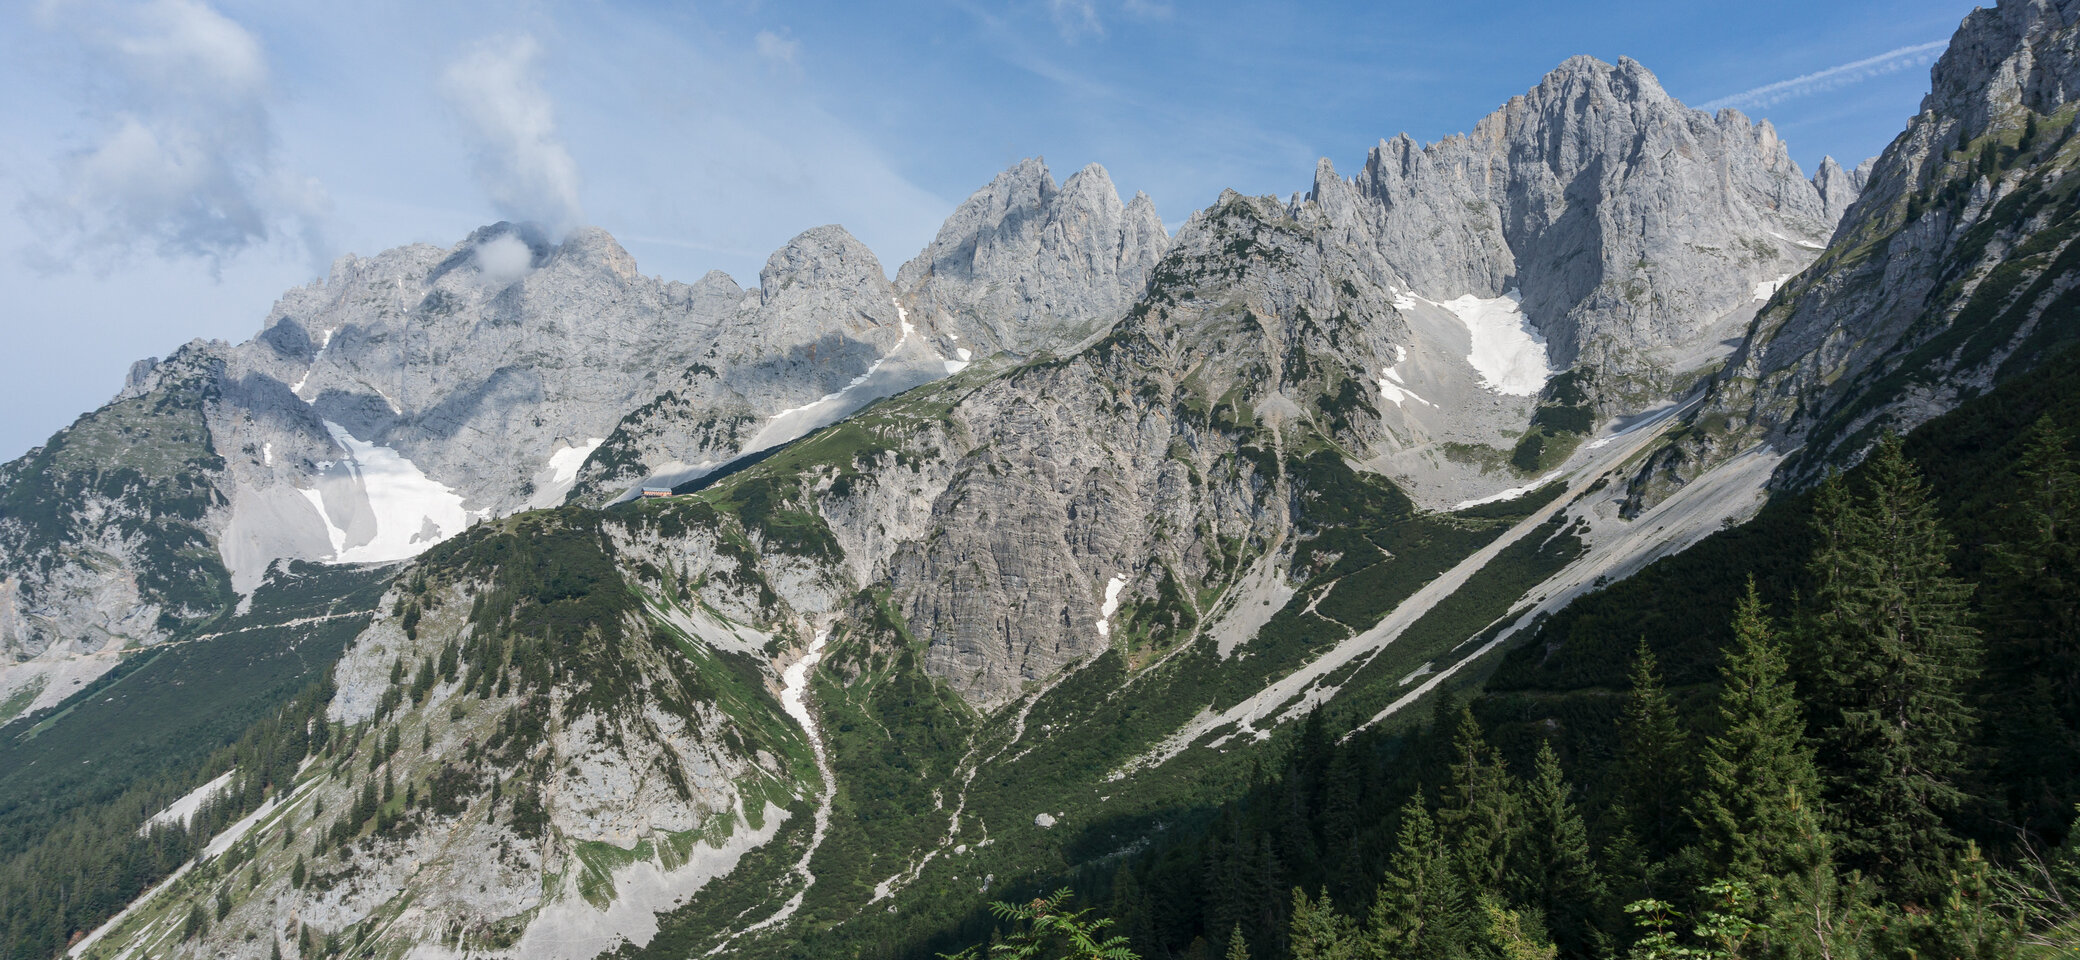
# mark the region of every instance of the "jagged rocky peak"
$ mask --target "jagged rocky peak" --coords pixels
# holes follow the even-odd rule
[[[1615,64],[1575,56],[1474,126],[1473,132],[1422,146],[1405,134],[1378,144],[1358,175],[1345,182],[1325,162],[1308,197],[1356,245],[1370,247],[1378,281],[1435,300],[1520,292],[1526,317],[1545,335],[1556,367],[1583,363],[1599,370],[1603,406],[1623,409],[1679,389],[1726,350],[1758,305],[1755,291],[1802,270],[1832,233],[1834,219],[1817,186],[1802,174],[1772,127],[1729,110],[1715,116],[1677,103],[1644,66],[1623,57]]]
[[[724,333],[724,353],[736,342],[807,343],[833,334],[871,345],[879,352],[892,348],[903,335],[895,291],[874,253],[839,225],[826,225],[802,232],[770,256],[760,275],[760,313],[754,326]]]
[[[569,264],[605,270],[625,279],[631,279],[640,275],[634,257],[605,230],[597,227],[582,227],[573,231],[556,249],[551,258],[551,264]]]
[[[896,281],[909,303],[985,355],[1000,350],[1019,355],[1063,347],[1122,315],[1146,285],[1148,275],[1170,244],[1153,202],[1140,193],[1124,204],[1104,168],[1091,163],[1058,186],[1043,160],[1032,157],[1002,173],[960,205],[925,250],[901,268]]]
[[[1858,166],[1855,171],[1846,170],[1831,156],[1824,156],[1813,178],[1813,183],[1822,200],[1827,216],[1838,223],[1850,206],[1859,197],[1870,168],[1868,160]]]
[[[2080,84],[2080,1],[2011,0],[1967,15],[1937,64],[1921,111],[1877,159],[1849,175],[1862,194],[1843,220],[1830,250],[1762,313],[1693,418],[1713,428],[1692,431],[1651,461],[1631,485],[1634,506],[1650,505],[1713,466],[1759,444],[1794,453],[1775,480],[1791,486],[1815,480],[1834,464],[1854,460],[1885,430],[1905,432],[2049,356],[2076,337],[2056,292],[2068,288],[2073,208],[2049,200],[2069,195],[2080,168],[2069,148],[2075,121],[2065,107]]]
[[[769,306],[812,287],[823,287],[834,293],[878,289],[887,285],[886,275],[874,254],[840,225],[825,225],[802,232],[770,256],[760,275],[762,301]]]
[[[1960,122],[1971,137],[1975,137],[2024,107],[2041,115],[2050,115],[2080,94],[2080,53],[2069,30],[2080,17],[2080,0],[2026,0],[1977,9],[1967,15],[1931,73],[1931,89],[1922,104],[1923,114],[1937,114]]]

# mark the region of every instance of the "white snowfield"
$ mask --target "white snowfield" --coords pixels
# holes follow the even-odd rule
[[[604,443],[604,438],[588,437],[583,442],[564,446],[552,452],[542,470],[532,477],[535,488],[526,505],[530,509],[552,508],[561,505],[575,483],[579,471],[592,454]]]
[[[548,461],[552,482],[566,487],[574,481],[580,468],[593,452],[604,442],[604,438],[588,438],[584,444],[564,448],[552,453]]]
[[[1118,611],[1120,593],[1127,584],[1127,578],[1123,575],[1113,575],[1105,589],[1105,598],[1100,611],[1100,617],[1096,622],[1096,629],[1100,637],[1109,637],[1110,618]]]
[[[1545,342],[1521,311],[1521,290],[1513,288],[1500,297],[1483,299],[1468,294],[1439,304],[1460,318],[1472,336],[1472,348],[1468,359],[1489,389],[1505,394],[1523,396],[1535,395],[1556,372],[1549,364]]]
[[[1513,396],[1535,396],[1558,371],[1550,365],[1546,342],[1522,311],[1522,290],[1513,287],[1499,297],[1483,298],[1469,294],[1445,301],[1430,300],[1413,292],[1390,288],[1394,308],[1404,311],[1413,310],[1419,303],[1440,307],[1459,320],[1470,335],[1471,346],[1466,360],[1475,370],[1483,387],[1493,392]],[[1391,367],[1383,371],[1382,394],[1399,405],[1406,396],[1428,404],[1399,386],[1400,380]],[[1395,367],[1407,359],[1407,349],[1400,347]]]
[[[464,507],[462,497],[446,486],[426,476],[414,463],[391,448],[357,439],[337,423],[324,421],[327,430],[347,456],[342,462],[348,475],[324,477],[318,488],[299,491],[310,501],[325,524],[334,549],[329,563],[389,562],[413,557],[448,537],[461,533],[476,517]]]

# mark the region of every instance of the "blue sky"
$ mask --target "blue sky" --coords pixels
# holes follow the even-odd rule
[[[1641,60],[1673,95],[1694,106],[1726,101],[1774,122],[1808,174],[1825,153],[1849,163],[1880,151],[1918,107],[1932,61],[1971,3],[1929,0],[1812,2],[1519,2],[1262,4],[1166,0],[862,3],[310,3],[246,0],[24,0],[0,6],[0,324],[0,458],[13,458],[114,393],[128,364],[196,337],[249,338],[280,291],[319,277],[332,257],[422,240],[449,246],[477,225],[512,216],[604,226],[632,250],[645,272],[687,281],[718,268],[751,285],[768,252],[809,226],[841,222],[875,250],[889,272],[918,251],[960,199],[1024,156],[1045,156],[1059,179],[1088,162],[1102,162],[1125,194],[1145,190],[1172,225],[1228,188],[1283,196],[1307,188],[1317,156],[1350,173],[1377,140],[1405,131],[1425,142],[1464,130],[1572,54]]]

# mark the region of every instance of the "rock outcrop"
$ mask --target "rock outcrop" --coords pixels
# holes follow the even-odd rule
[[[1648,504],[1732,454],[1762,442],[1800,453],[1784,466],[1779,482],[1808,483],[1833,463],[1855,459],[1884,430],[1903,432],[1955,406],[1958,401],[2080,340],[2072,290],[2080,281],[2080,206],[2071,199],[2080,164],[2072,98],[2080,91],[2080,2],[2013,0],[1968,14],[1947,51],[1932,68],[1932,86],[1919,113],[1870,168],[1861,194],[1823,257],[1783,289],[1761,313],[1694,419],[1703,427],[1657,457],[1634,483],[1635,504]]]
[[[1105,168],[1091,163],[1057,186],[1044,161],[1033,157],[1004,172],[961,204],[925,250],[901,268],[895,281],[913,310],[964,338],[960,345],[985,356],[1000,351],[1023,357],[1040,351],[1061,349],[1122,316],[1143,291],[1150,272],[1168,248],[1169,238],[1151,200],[1142,193],[1123,204]]]
[[[1378,144],[1357,176],[1343,180],[1325,160],[1306,199],[1322,207],[1353,244],[1374,252],[1379,281],[1438,300],[1521,291],[1523,310],[1549,342],[1555,367],[1584,365],[1599,371],[1599,404],[1615,413],[1672,391],[1722,353],[1720,342],[1737,337],[1756,305],[1753,290],[1805,267],[1834,230],[1833,213],[1854,190],[1831,176],[1832,204],[1799,171],[1772,127],[1727,109],[1714,116],[1678,104],[1643,66],[1623,57],[1616,65],[1576,56],[1464,134],[1422,147],[1405,135]]]

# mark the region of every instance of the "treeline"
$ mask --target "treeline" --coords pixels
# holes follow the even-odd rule
[[[1461,705],[1441,698],[1428,725],[1411,732],[1339,734],[1329,717],[1311,716],[1261,783],[1197,829],[1075,879],[1130,951],[1144,958],[1816,957],[2073,955],[2080,950],[2080,624],[2080,472],[2066,436],[2046,417],[2030,428],[2021,456],[2000,465],[2002,499],[1977,494],[1967,523],[1980,540],[1960,552],[1929,485],[1896,438],[1883,441],[1864,464],[1797,502],[1800,557],[1787,589],[1737,583],[1734,614],[1708,641],[1701,681],[1670,690],[1657,663],[1656,648],[1695,658],[1699,637],[1639,638],[1621,689],[1557,693],[1543,718],[1522,692]],[[1610,703],[1606,713],[1566,705],[1586,697]]]
[[[322,748],[332,730],[323,717],[333,694],[330,678],[308,686],[286,705],[192,769],[163,775],[131,788],[113,802],[81,807],[32,835],[13,836],[14,848],[0,863],[0,959],[40,960],[61,954],[67,946],[121,911],[128,903],[199,854],[213,836],[289,785],[304,757]],[[188,821],[147,825],[150,817],[194,785],[208,780],[210,771],[235,770],[227,787],[202,804]]]

